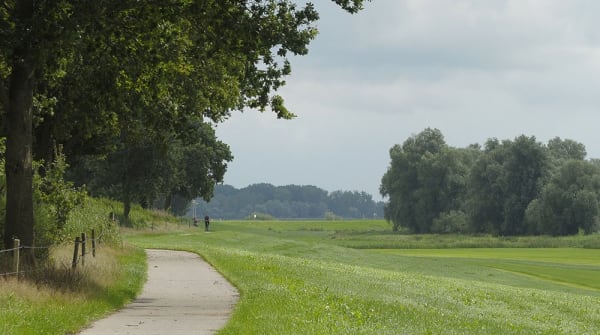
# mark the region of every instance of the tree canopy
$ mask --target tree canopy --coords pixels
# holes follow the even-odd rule
[[[299,4],[290,0],[177,0],[165,2],[143,2],[131,0],[113,0],[91,1],[72,0],[50,1],[12,0],[3,2],[0,8],[0,120],[6,140],[6,160],[7,207],[4,242],[8,244],[13,237],[19,237],[25,245],[34,245],[32,185],[33,159],[38,158],[50,159],[53,144],[62,144],[70,164],[79,162],[76,156],[92,154],[105,156],[121,148],[139,148],[141,143],[151,140],[156,147],[164,147],[174,138],[179,139],[192,118],[197,122],[219,122],[230,116],[230,110],[249,108],[261,110],[271,109],[279,118],[291,118],[295,115],[285,107],[283,98],[275,93],[285,82],[284,78],[291,73],[289,55],[305,55],[308,51],[308,44],[318,34],[314,24],[319,16],[312,3]],[[333,0],[345,10],[353,14],[362,8],[364,0]],[[229,156],[221,155],[225,162]]]
[[[590,233],[599,229],[598,206],[600,171],[594,161],[585,161],[586,151],[584,145],[572,140],[556,138],[550,140],[546,145],[539,142],[534,137],[520,136],[512,140],[489,139],[482,148],[476,144],[463,149],[451,148],[445,142],[440,130],[427,128],[422,132],[407,139],[402,146],[396,144],[390,151],[391,164],[382,178],[380,190],[382,195],[389,198],[385,206],[385,217],[393,223],[394,229],[404,228],[417,233],[435,232],[440,233],[488,233],[499,235],[543,234],[560,235],[574,234],[579,232]]]
[[[242,219],[257,214],[263,214],[269,217],[285,219],[330,218],[381,218],[383,214],[383,203],[374,201],[371,195],[364,192],[352,191],[338,191],[328,192],[315,186],[307,185],[298,185],[276,186],[264,183],[250,185],[240,189],[235,188],[229,185],[217,185],[215,190],[214,197],[209,201],[196,200],[194,204],[181,208],[181,215],[187,211],[192,215],[195,206],[197,216],[208,215],[215,218],[228,219]]]

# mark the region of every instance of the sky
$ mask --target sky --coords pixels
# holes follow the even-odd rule
[[[596,18],[600,10],[600,0],[372,0],[361,13],[351,15],[338,8],[332,1],[318,0],[314,3],[322,18],[317,24],[320,33],[310,46],[308,55],[292,58],[292,73],[279,93],[285,98],[287,108],[299,116],[292,120],[278,120],[273,113],[252,111],[233,112],[231,118],[217,126],[217,137],[230,146],[235,159],[229,165],[223,183],[240,188],[257,183],[312,185],[328,190],[365,191],[378,201],[380,181],[390,164],[389,149],[428,127],[440,129],[448,145],[461,148],[474,143],[483,144],[488,138],[511,139],[524,134],[544,143],[557,136],[581,142],[586,146],[589,158],[600,158],[600,21]]]

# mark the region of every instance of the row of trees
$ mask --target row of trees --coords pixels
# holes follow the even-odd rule
[[[262,183],[253,185],[240,189],[227,185],[217,185],[213,199],[209,202],[201,201],[194,205],[198,216],[210,215],[211,217],[227,219],[241,219],[249,216],[254,213],[259,213],[278,218],[333,218],[337,217],[344,218],[383,218],[383,203],[374,201],[371,195],[364,192],[352,191],[339,191],[329,192],[314,186],[300,186],[296,185],[276,186]],[[193,209],[187,213],[193,214]]]
[[[520,136],[512,140],[489,139],[482,147],[477,144],[464,148],[448,147],[440,130],[428,128],[418,134],[410,137],[401,145],[395,145],[390,150],[391,163],[381,182],[380,193],[389,198],[385,206],[385,217],[393,223],[394,229],[405,228],[417,233],[489,233],[499,235],[543,234],[558,235],[568,235],[580,232],[591,233],[598,230],[598,222],[600,191],[600,162],[596,160],[586,160],[586,150],[583,144],[567,139],[554,138],[546,144],[536,141],[535,137]]]
[[[17,0],[1,2],[0,11],[0,119],[2,137],[6,137],[5,171],[6,177],[6,211],[3,236],[4,245],[10,245],[13,238],[19,238],[24,245],[34,246],[34,161],[53,162],[60,146],[71,169],[70,176],[80,184],[86,183],[92,192],[110,195],[125,202],[125,216],[132,201],[149,202],[160,194],[167,201],[175,193],[192,198],[199,196],[210,198],[215,183],[220,181],[231,155],[227,147],[215,139],[211,123],[225,120],[233,110],[248,108],[273,111],[279,118],[293,118],[276,91],[285,83],[284,78],[291,73],[289,54],[305,55],[310,41],[318,34],[314,26],[319,16],[311,3],[300,4],[290,0],[213,0],[193,1],[183,0],[144,2],[133,0],[82,1],[78,0],[50,1]],[[332,0],[352,14],[361,8],[363,0]]]

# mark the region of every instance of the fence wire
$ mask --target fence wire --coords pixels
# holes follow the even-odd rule
[[[7,276],[15,275],[19,273],[23,273],[20,271],[18,272],[14,272],[2,273],[1,272],[0,277]]]
[[[21,248],[12,248],[10,249],[0,250],[0,254],[8,252],[11,252],[19,249]]]
[[[50,249],[50,247],[43,247],[31,246],[27,246],[25,245],[20,247],[22,249]]]
[[[12,248],[8,249],[0,250],[0,254],[2,254],[12,252],[19,250],[24,250],[28,249],[29,250],[43,249],[47,249],[51,248],[46,246],[42,247],[38,247],[22,245],[17,248]],[[27,273],[35,271],[36,270],[27,270],[29,271],[22,270],[24,271],[20,270],[17,273],[16,271],[10,272],[0,273],[0,277],[4,277],[13,275],[17,275],[25,273]]]
[[[23,249],[26,250],[49,249],[52,247],[48,246],[32,246],[22,245],[17,248],[13,248],[0,250],[0,255],[7,253],[12,252]],[[93,242],[100,243],[100,242],[104,234],[103,231],[100,235],[94,238],[87,238],[87,236],[85,241],[77,240],[73,243],[78,244],[88,244],[88,242],[92,243]],[[15,272],[10,272],[0,273],[0,277],[3,277],[38,271],[34,269],[32,270],[21,271]],[[81,264],[82,257],[77,257],[74,266]],[[90,252],[94,249],[90,249]]]

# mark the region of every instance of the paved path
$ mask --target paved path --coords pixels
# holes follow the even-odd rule
[[[213,334],[225,325],[239,296],[237,290],[227,282],[224,278],[197,255],[192,253],[176,251],[146,249],[148,257],[148,280],[144,287],[142,293],[130,305],[106,318],[93,323],[90,327],[79,334],[84,335],[133,335],[142,334],[146,335]]]

